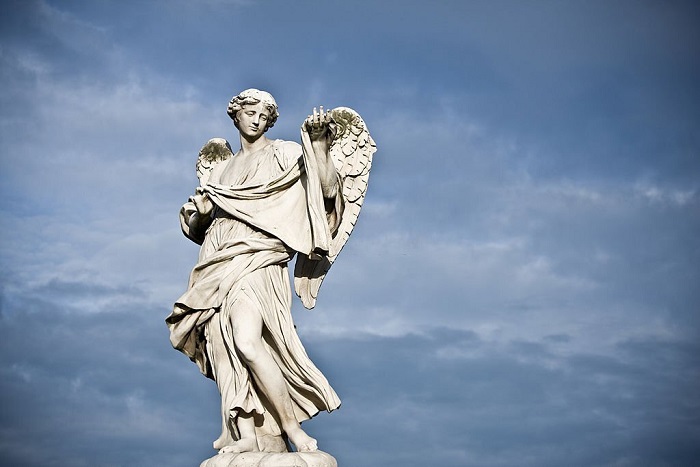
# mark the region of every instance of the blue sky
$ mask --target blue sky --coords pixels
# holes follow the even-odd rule
[[[355,232],[323,286],[316,309],[308,312],[296,300],[293,311],[301,339],[344,401],[340,411],[320,415],[304,426],[343,467],[484,466],[696,465],[700,456],[700,108],[700,8],[691,2],[605,1],[568,2],[266,1],[4,1],[0,7],[0,189],[2,193],[0,336],[0,464],[22,466],[191,466],[214,454],[211,444],[219,426],[217,387],[169,345],[164,319],[185,286],[198,249],[179,232],[177,211],[196,186],[194,164],[199,148],[212,136],[238,141],[225,107],[231,96],[250,86],[268,90],[277,98],[281,115],[269,136],[298,141],[298,128],[313,106],[351,106],[363,116],[378,144],[366,203]]]

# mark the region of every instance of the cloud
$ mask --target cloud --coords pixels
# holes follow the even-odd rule
[[[341,393],[343,407],[333,415],[321,414],[307,426],[324,448],[348,464],[423,465],[426,451],[446,465],[459,465],[466,461],[482,465],[589,465],[597,463],[633,463],[646,459],[687,461],[698,453],[692,442],[694,417],[693,392],[698,376],[678,371],[696,363],[696,344],[646,339],[620,342],[616,356],[565,352],[566,342],[514,341],[505,344],[480,338],[476,332],[435,328],[395,338],[358,333],[355,337],[316,338],[307,343],[309,353]],[[52,465],[40,452],[23,450],[21,440],[48,437],[55,465],[124,465],[131,462],[189,466],[207,456],[206,447],[217,432],[218,398],[213,383],[199,375],[197,369],[165,344],[164,327],[152,309],[109,311],[99,317],[48,311],[23,312],[4,320],[2,394],[9,403],[2,412],[5,440],[16,440],[2,449],[5,463],[22,458],[22,465]],[[665,448],[665,442],[674,436],[677,449],[672,455]],[[79,331],[80,339],[71,338],[74,329]],[[73,441],[80,438],[80,449]]]
[[[665,447],[666,438],[677,433],[672,421],[689,408],[684,405],[692,400],[693,379],[681,378],[662,362],[651,364],[646,359],[638,360],[625,351],[613,357],[603,357],[590,352],[569,354],[557,343],[514,341],[505,345],[479,338],[475,332],[432,328],[424,333],[392,338],[363,335],[323,342],[324,355],[338,355],[337,363],[329,362],[331,380],[344,389],[341,394],[344,404],[339,412],[313,421],[311,426],[319,425],[340,461],[359,464],[377,462],[383,465],[420,465],[418,452],[428,452],[445,465],[550,465],[634,464],[645,459],[661,462],[669,455]],[[670,359],[682,366],[692,364],[688,353],[682,359],[672,353],[686,346],[650,339],[639,339],[652,350],[668,347]],[[363,449],[348,455],[341,433],[355,430],[362,425]],[[681,448],[673,457],[688,462],[697,451],[689,443],[694,435],[686,432],[676,445]],[[659,386],[640,392],[649,377],[658,378]],[[639,440],[649,441],[651,435],[657,439],[640,450]],[[691,416],[681,423],[688,428],[694,423]],[[658,412],[648,412],[649,406],[658,407]],[[631,343],[621,343],[620,348],[627,348]],[[673,401],[672,394],[684,394]],[[668,392],[674,385],[679,389],[672,393]]]
[[[682,296],[688,304],[695,300],[690,281],[666,282],[662,276],[670,270],[691,272],[694,255],[694,191],[682,191],[682,185],[666,184],[662,203],[650,202],[637,179],[617,183],[564,178],[553,180],[536,178],[520,157],[525,148],[510,143],[493,130],[458,120],[450,112],[421,121],[425,133],[403,134],[398,130],[409,122],[394,115],[378,122],[378,139],[385,135],[389,151],[377,152],[367,203],[355,233],[323,285],[319,307],[327,306],[332,311],[308,320],[329,332],[358,330],[386,335],[414,331],[435,322],[529,339],[560,333],[578,335],[582,346],[606,346],[623,334],[656,333],[667,336],[676,332],[676,319],[686,320],[691,310],[675,299]],[[429,155],[416,148],[426,133],[434,136]],[[615,324],[628,319],[626,330]],[[600,331],[602,322],[610,332]],[[669,303],[679,304],[671,312]],[[682,243],[690,248],[676,249]]]
[[[193,434],[216,430],[216,388],[207,386],[193,366],[191,374],[184,371],[187,361],[170,348],[163,319],[167,311],[149,304],[138,290],[106,287],[98,284],[54,281],[46,286],[11,297],[2,316],[2,381],[0,391],[5,402],[1,414],[3,428],[1,458],[7,465],[158,465],[172,461],[177,465],[176,457],[190,450],[189,455],[206,454],[206,444],[198,446],[191,442]],[[37,450],[28,440],[43,439],[43,449]],[[197,413],[209,407],[213,417],[199,417]],[[201,400],[205,403],[187,407],[191,400]],[[185,401],[185,407],[176,408],[179,401]],[[183,373],[192,377],[182,382]],[[184,451],[173,452],[175,445]]]
[[[176,212],[195,187],[194,162],[199,147],[212,136],[236,137],[223,107],[233,93],[250,85],[272,90],[284,112],[271,137],[298,139],[298,126],[313,105],[351,105],[362,114],[378,144],[367,200],[355,232],[323,285],[317,308],[309,313],[295,303],[295,321],[308,350],[344,399],[341,411],[309,421],[308,428],[343,465],[582,465],[689,464],[697,455],[698,280],[697,111],[692,105],[697,71],[695,8],[678,4],[671,7],[588,4],[584,6],[460,5],[405,8],[400,23],[391,4],[369,3],[312,8],[284,4],[154,3],[125,11],[119,3],[69,4],[15,2],[2,17],[0,151],[3,202],[0,368],[0,463],[14,465],[193,465],[208,456],[219,426],[216,387],[170,346],[163,318],[184,288],[198,248],[180,235]],[[308,30],[329,22],[334,25],[327,38],[310,39]]]

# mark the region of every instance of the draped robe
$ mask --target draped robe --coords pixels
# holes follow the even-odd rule
[[[216,381],[222,400],[222,436],[214,443],[217,449],[240,438],[235,421],[240,413],[254,414],[258,442],[262,450],[281,450],[279,420],[237,353],[231,327],[231,318],[239,307],[253,308],[261,314],[263,322],[263,343],[283,374],[298,422],[311,418],[321,410],[333,410],[339,407],[340,400],[325,378],[308,357],[296,333],[291,314],[291,289],[287,265],[296,252],[307,255],[327,254],[330,232],[314,162],[298,144],[276,140],[247,158],[233,174],[234,180],[230,186],[219,183],[226,162],[216,165],[204,189],[215,205],[213,220],[204,235],[191,229],[188,220],[197,211],[191,202],[185,204],[180,213],[183,234],[201,245],[199,260],[191,274],[187,291],[178,299],[170,316],[166,319],[171,335],[171,344],[196,363],[204,375]]]

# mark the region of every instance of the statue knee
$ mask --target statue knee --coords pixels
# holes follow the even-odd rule
[[[255,362],[258,356],[261,349],[261,343],[256,341],[255,339],[245,338],[237,338],[237,336],[234,336],[234,341],[237,350],[240,356],[246,363],[250,364]]]

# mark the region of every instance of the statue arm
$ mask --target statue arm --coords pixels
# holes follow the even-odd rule
[[[322,193],[327,205],[329,201],[333,201],[338,194],[338,174],[329,152],[329,143],[325,141],[312,141],[312,145],[317,158],[320,182]]]
[[[200,212],[200,209],[207,200],[209,205],[213,206],[207,197],[203,203],[202,198],[199,194],[189,198],[191,199],[183,205],[180,211],[180,222],[182,231],[185,236],[194,242],[201,245],[204,239],[206,231],[211,224],[212,220],[211,213],[213,209],[209,209],[208,212]]]
[[[327,202],[326,209],[332,236],[328,255],[319,259],[298,255],[296,261],[294,275],[295,291],[306,308],[313,308],[323,279],[353,231],[365,197],[372,160],[376,147],[362,118],[354,110],[344,107],[337,107],[326,114],[328,130],[332,136],[328,151],[337,171],[336,219],[333,224]],[[313,129],[314,117],[309,116],[302,128],[302,139],[305,145],[315,149],[309,134]]]
[[[326,201],[327,209],[334,207],[334,200],[337,196],[339,192],[338,187],[338,174],[335,166],[330,154],[329,148],[334,136],[334,129],[332,125],[330,114],[323,111],[323,107],[320,107],[320,113],[313,109],[313,114],[308,117],[305,123],[307,127],[313,150],[316,159],[319,179],[323,196]]]
[[[223,166],[222,162],[229,160],[233,155],[229,144],[224,138],[212,138],[200,150],[196,164],[196,173],[201,185],[196,188],[196,192],[182,207],[180,211],[180,220],[181,228],[185,236],[194,242],[201,245],[204,239],[205,233],[212,221],[213,204],[208,196],[204,191],[203,186],[207,184],[212,174]]]

